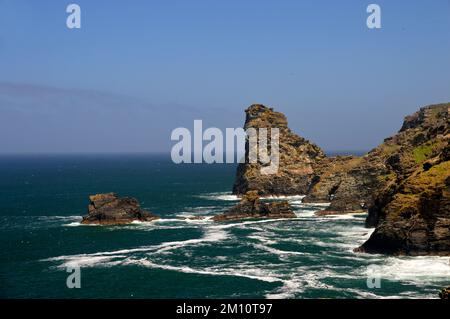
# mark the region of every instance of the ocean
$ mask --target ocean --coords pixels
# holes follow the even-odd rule
[[[285,197],[294,208],[297,218],[286,220],[253,220],[225,223],[216,223],[209,220],[188,220],[183,218],[194,216],[214,216],[237,203],[237,198],[231,194],[236,165],[173,164],[166,155],[25,155],[0,157],[0,298],[437,298],[438,291],[449,284],[450,262],[448,257],[395,257],[354,253],[353,249],[365,241],[373,230],[364,227],[365,215],[315,217],[314,212],[322,208],[323,204],[301,204],[301,196]],[[135,223],[124,226],[92,226],[80,225],[81,216],[87,213],[88,195],[102,192],[116,192],[121,196],[137,197],[143,207],[161,216],[160,220],[147,223]],[[79,265],[81,287],[69,289],[66,284],[68,268]]]

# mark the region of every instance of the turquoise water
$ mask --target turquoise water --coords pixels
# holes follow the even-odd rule
[[[315,217],[313,212],[322,206],[301,204],[301,196],[287,197],[297,214],[297,218],[292,220],[248,221],[220,224],[207,220],[185,220],[190,216],[210,216],[222,212],[238,201],[230,192],[235,173],[235,165],[173,165],[166,156],[146,155],[74,156],[12,156],[0,158],[0,250],[0,296],[4,298],[368,298],[389,297],[412,298],[436,298],[439,289],[450,284],[450,263],[447,257],[391,257],[353,253],[352,249],[364,242],[372,230],[363,228],[365,215],[330,217]],[[80,226],[79,221],[86,210],[88,194],[111,191],[138,198],[144,208],[162,216],[161,220],[149,223],[137,223],[125,226]],[[67,266],[81,266],[81,289],[70,289],[66,287]],[[367,288],[367,277],[380,279],[380,288]]]

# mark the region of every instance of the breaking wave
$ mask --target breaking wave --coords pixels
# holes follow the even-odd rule
[[[391,257],[354,253],[353,249],[366,241],[374,229],[363,228],[362,215],[314,216],[314,212],[326,205],[297,203],[298,199],[291,199],[298,218],[283,219],[251,220],[219,224],[212,221],[212,215],[200,215],[206,218],[200,219],[190,208],[171,217],[149,222],[137,222],[117,229],[133,229],[137,231],[145,231],[177,229],[181,232],[188,229],[200,231],[201,235],[194,238],[168,241],[157,244],[85,254],[64,255],[40,260],[52,264],[51,268],[62,269],[75,266],[86,267],[128,267],[133,266],[190,274],[209,276],[228,276],[265,282],[274,284],[273,288],[263,293],[265,298],[297,298],[313,294],[325,297],[384,298],[408,298],[433,297],[433,290],[447,281],[450,276],[450,260],[445,257]],[[372,290],[366,287],[366,279],[375,272],[380,274],[382,284],[396,282],[402,287],[396,294],[382,289]],[[80,226],[78,216],[58,219],[67,227]],[[230,195],[222,193],[210,196],[231,200]],[[419,291],[413,287],[421,287]],[[57,216],[51,219],[58,220]]]

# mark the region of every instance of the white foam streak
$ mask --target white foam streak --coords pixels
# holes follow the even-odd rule
[[[191,245],[197,245],[210,242],[225,240],[228,236],[225,231],[213,229],[205,230],[204,236],[200,238],[181,241],[166,242],[158,245],[147,246],[131,249],[126,249],[88,254],[61,256],[44,259],[41,261],[66,261],[79,262],[82,264],[90,265],[84,261],[92,260],[94,265],[96,261],[102,261],[107,260],[107,258],[127,257],[125,255],[136,253],[147,252],[159,253]]]
[[[228,269],[220,269],[215,271],[209,270],[202,270],[196,269],[186,266],[178,266],[162,265],[154,263],[146,259],[134,260],[130,259],[125,262],[125,264],[139,265],[151,268],[155,268],[174,271],[186,273],[201,274],[205,275],[224,276],[232,276],[241,277],[263,281],[268,282],[278,282],[282,280],[276,277],[266,276],[261,276],[242,273],[234,270]]]
[[[274,254],[283,257],[287,255],[304,255],[306,254],[302,252],[292,251],[287,251],[278,249],[264,245],[260,244],[255,244],[252,246],[258,249],[264,250],[272,254]]]
[[[406,281],[410,281],[418,284],[421,283],[428,283],[445,279],[450,278],[450,261],[449,257],[438,257],[434,256],[432,257],[426,256],[424,257],[389,257],[383,265],[374,268],[379,272],[381,277],[393,280]]]
[[[211,200],[234,201],[239,201],[240,199],[241,198],[237,196],[227,192],[222,192],[220,193],[209,193],[202,195],[196,197]],[[261,199],[274,200],[300,201],[306,196],[304,195],[280,195],[278,196],[261,196]]]

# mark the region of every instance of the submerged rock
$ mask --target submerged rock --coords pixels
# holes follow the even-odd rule
[[[362,214],[366,212],[364,210],[348,211],[337,211],[331,210],[325,209],[327,210],[321,210],[314,213],[315,216],[326,216],[341,215],[345,215]]]
[[[289,218],[295,218],[296,216],[292,210],[292,209],[287,201],[281,201],[266,203],[261,202],[257,191],[249,191],[242,197],[241,201],[227,212],[213,217],[213,221],[229,221],[247,219],[259,219],[261,218],[266,219]]]
[[[442,289],[440,293],[439,292],[439,296],[441,299],[448,300],[450,299],[450,287],[448,287],[443,289]]]
[[[108,193],[104,194],[98,194],[89,196],[90,203],[88,207],[88,215],[84,216],[81,222],[83,224],[117,225],[130,223],[134,221],[150,221],[159,219],[159,217],[151,213],[141,209],[139,203],[135,198],[127,197],[120,198],[114,193]]]

